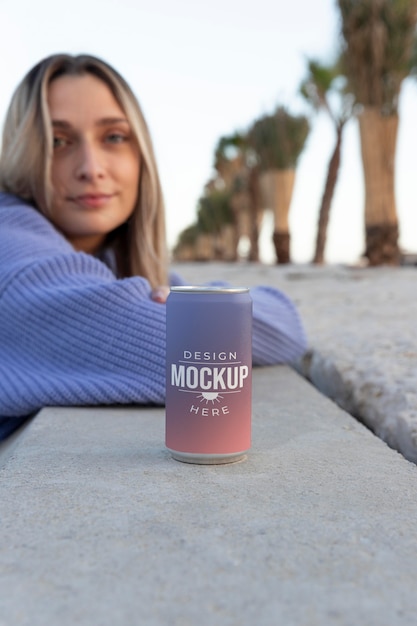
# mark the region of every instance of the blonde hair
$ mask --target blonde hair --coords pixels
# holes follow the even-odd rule
[[[12,98],[4,124],[2,149],[0,155],[0,190],[16,195],[34,204],[41,213],[50,219],[52,190],[50,174],[53,150],[53,136],[47,101],[47,94],[50,83],[59,76],[91,74],[100,79],[108,86],[119,105],[125,113],[137,142],[141,156],[141,171],[136,205],[130,220],[112,233],[110,245],[114,249],[118,275],[122,277],[137,275],[146,277],[153,287],[167,283],[167,256],[163,197],[150,134],[138,102],[127,82],[108,63],[89,55],[56,54],[44,59],[29,71],[17,88]]]

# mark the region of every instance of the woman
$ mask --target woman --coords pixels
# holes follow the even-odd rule
[[[163,199],[150,137],[138,103],[124,79],[106,63],[94,57],[59,54],[44,59],[27,74],[13,96],[5,122],[0,163],[0,417],[21,417],[48,405],[83,405],[121,403],[164,403],[165,386],[165,302],[168,288]],[[254,309],[253,363],[266,364],[292,361],[305,350],[305,336],[293,304],[278,290],[258,287],[252,290]]]

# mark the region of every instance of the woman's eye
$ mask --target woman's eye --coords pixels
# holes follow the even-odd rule
[[[53,145],[54,149],[60,148],[65,146],[68,144],[68,140],[66,138],[62,137],[54,137],[53,140]]]
[[[127,140],[127,136],[125,134],[121,133],[111,133],[106,136],[106,141],[110,143],[121,143]]]

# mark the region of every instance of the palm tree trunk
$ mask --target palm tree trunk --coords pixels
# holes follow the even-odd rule
[[[177,262],[195,261],[194,246],[184,244],[177,248],[174,254],[174,260]]]
[[[250,207],[250,199],[249,192],[246,188],[232,194],[230,202],[234,218],[235,234],[235,260],[238,260],[238,247],[242,237],[249,237],[249,223],[250,217],[249,213]]]
[[[268,170],[261,175],[260,183],[265,205],[273,211],[274,221],[274,227],[273,240],[277,259],[277,263],[290,263],[290,257],[289,213],[292,197],[295,179],[295,168],[281,170]]]
[[[324,264],[324,254],[327,236],[327,231],[331,206],[333,196],[338,176],[340,166],[342,134],[345,123],[341,122],[337,125],[336,132],[336,144],[331,158],[329,163],[325,187],[320,208],[315,251],[312,263],[319,264]]]
[[[249,235],[250,244],[249,261],[254,262],[259,262],[259,236],[260,224],[262,216],[262,206],[259,179],[259,169],[255,166],[250,169],[248,185],[249,197],[250,230]]]
[[[237,260],[236,228],[234,224],[225,224],[222,228],[219,237],[219,242],[220,254],[219,259],[224,261],[233,262]]]
[[[359,124],[361,140],[361,148],[365,182],[365,216],[366,248],[365,255],[368,259],[370,265],[398,265],[400,260],[400,252],[398,242],[399,231],[395,197],[395,163],[396,141],[398,129],[398,115],[394,114],[383,116],[377,107],[366,107],[359,117]]]
[[[195,256],[197,261],[209,261],[213,260],[214,256],[214,240],[211,234],[202,233],[198,235],[195,246]]]

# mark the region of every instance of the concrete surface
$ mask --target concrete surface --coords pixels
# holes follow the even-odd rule
[[[227,466],[197,466],[175,462],[164,449],[164,409],[114,408],[45,409],[29,424],[0,473],[0,626],[115,626],[276,626],[380,626],[415,625],[417,610],[417,469],[288,367],[280,366],[254,370],[253,446],[247,461]]]
[[[245,285],[266,284],[280,288],[293,298],[297,304],[306,328],[310,344],[309,354],[297,367],[318,388],[350,413],[358,417],[380,437],[410,460],[417,463],[417,267],[389,268],[353,268],[338,266],[318,267],[297,265],[277,266],[250,264],[200,264],[179,264],[174,268],[188,280],[198,282],[209,281],[220,277],[232,283]]]

